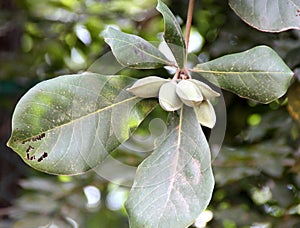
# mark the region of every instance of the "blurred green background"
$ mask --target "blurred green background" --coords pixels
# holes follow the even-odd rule
[[[94,228],[129,227],[123,203],[128,194],[128,188],[115,185],[92,172],[73,177],[47,175],[36,171],[24,164],[18,156],[5,146],[11,131],[10,123],[13,110],[19,98],[29,89],[38,82],[64,74],[75,73],[88,69],[91,64],[109,50],[100,34],[107,25],[117,25],[123,31],[139,35],[150,41],[157,41],[159,35],[163,30],[162,18],[155,9],[156,4],[155,0],[31,0],[0,0],[0,227],[52,227],[89,227]],[[213,162],[216,184],[214,195],[207,211],[199,217],[193,227],[224,227],[228,228],[243,227],[300,227],[300,106],[300,88],[299,84],[300,72],[300,31],[290,31],[279,33],[264,33],[251,28],[237,17],[224,0],[197,0],[195,7],[192,44],[199,61],[206,61],[227,54],[245,50],[256,45],[264,44],[274,48],[296,74],[287,95],[268,105],[263,105],[240,98],[228,92],[224,93],[227,110],[227,128],[225,140],[220,153]],[[188,0],[168,0],[166,2],[178,19],[185,22]],[[162,75],[168,74],[164,69],[155,71],[125,71],[129,76],[136,77],[153,74]],[[134,154],[115,154],[130,164],[139,163]]]

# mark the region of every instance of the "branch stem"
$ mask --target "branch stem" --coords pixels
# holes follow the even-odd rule
[[[185,37],[186,51],[186,60],[187,58],[188,53],[188,49],[190,34],[191,28],[193,15],[194,7],[194,0],[190,0],[189,3],[187,18],[186,25]]]

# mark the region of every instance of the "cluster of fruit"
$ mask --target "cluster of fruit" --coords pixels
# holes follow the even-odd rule
[[[195,79],[191,79],[181,80],[182,79],[174,80],[166,79],[155,76],[150,76],[136,81],[132,86],[126,90],[132,93],[138,97],[145,98],[158,97],[160,105],[164,110],[169,111],[174,111],[178,110],[184,106],[182,105],[186,105],[193,108],[200,124],[207,127],[211,128],[215,125],[216,119],[215,111],[210,101],[211,100],[221,95],[215,91],[210,87],[206,84],[200,81]]]

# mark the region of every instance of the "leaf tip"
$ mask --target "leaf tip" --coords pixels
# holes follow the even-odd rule
[[[109,35],[110,34],[114,32],[116,32],[120,31],[119,28],[119,27],[111,25],[107,25],[103,31],[102,31],[101,35],[104,39],[104,40],[108,39]]]

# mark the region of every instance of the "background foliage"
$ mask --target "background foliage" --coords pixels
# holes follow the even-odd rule
[[[123,31],[139,35],[148,40],[157,40],[157,35],[164,29],[161,18],[155,9],[156,1],[118,0],[109,1],[79,0],[10,1],[0,0],[0,7],[0,137],[0,226],[31,227],[49,223],[61,227],[72,227],[76,223],[83,227],[129,227],[122,203],[128,195],[128,189],[111,184],[92,172],[79,176],[72,177],[47,175],[35,171],[24,165],[17,156],[5,146],[10,130],[10,118],[17,100],[33,85],[40,81],[63,74],[74,73],[86,69],[103,54],[109,50],[100,35],[107,24],[118,25]],[[238,97],[230,93],[224,92],[228,115],[226,137],[222,150],[213,162],[213,167],[216,180],[216,188],[208,210],[213,213],[213,218],[206,226],[211,227],[247,227],[258,223],[276,227],[298,227],[300,223],[300,157],[299,122],[300,110],[299,99],[300,91],[299,81],[295,79],[286,96],[268,105],[262,105]],[[202,62],[227,54],[245,50],[263,44],[272,47],[296,73],[296,77],[300,78],[300,60],[298,56],[300,45],[300,32],[295,30],[278,33],[264,33],[251,28],[235,15],[225,0],[202,0],[196,2],[193,31],[201,34],[205,41],[202,51],[196,52]],[[187,1],[169,0],[168,4],[173,12],[185,21]],[[142,159],[133,154],[125,154],[120,150],[114,157],[131,164],[137,164]],[[86,186],[95,186],[101,191],[101,201],[94,204],[87,200],[92,190]],[[134,77],[142,76],[139,70],[127,72]],[[155,74],[166,75],[167,71],[161,70]],[[144,124],[146,132],[149,125]],[[151,74],[151,70],[142,74]]]

